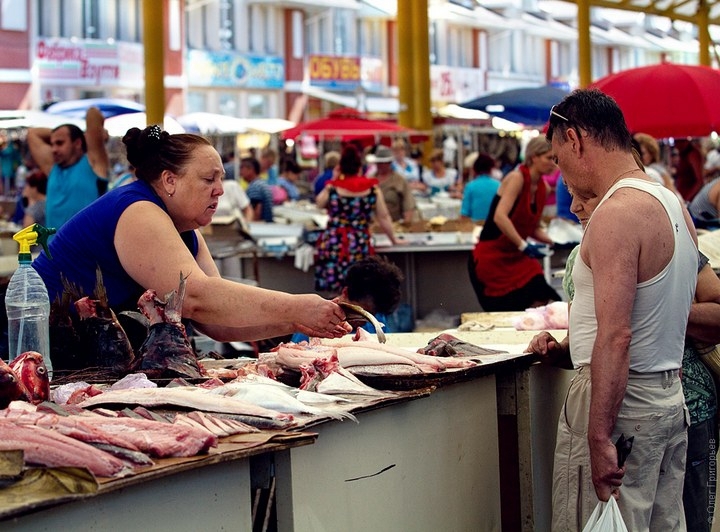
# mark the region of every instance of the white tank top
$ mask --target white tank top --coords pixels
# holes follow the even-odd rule
[[[663,206],[674,229],[675,244],[672,258],[662,271],[650,280],[638,284],[631,319],[632,336],[629,348],[631,370],[644,373],[677,369],[681,367],[687,321],[695,290],[697,277],[698,250],[686,225],[681,206],[676,196],[662,185],[641,179],[627,178],[619,181],[609,189],[597,208],[618,189],[624,187],[633,188],[646,192],[656,198]],[[575,290],[575,296],[571,306],[569,321],[570,349],[574,367],[589,365],[597,333],[592,272],[578,253],[572,273]]]

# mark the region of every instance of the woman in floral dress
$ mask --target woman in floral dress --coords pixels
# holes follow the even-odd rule
[[[339,293],[344,285],[345,272],[352,263],[374,254],[371,238],[370,227],[374,215],[383,231],[389,238],[392,244],[396,243],[390,216],[377,180],[361,176],[362,158],[356,147],[348,145],[343,151],[338,168],[339,175],[328,182],[323,190],[316,198],[317,205],[321,208],[326,208],[329,216],[327,227],[316,243],[315,264],[315,290],[322,292]]]

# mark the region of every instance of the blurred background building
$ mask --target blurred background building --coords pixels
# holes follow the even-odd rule
[[[166,113],[175,116],[196,112],[208,112],[243,118],[283,118],[295,122],[325,114],[332,108],[343,105],[372,113],[398,113],[398,52],[397,3],[393,0],[155,0],[163,3],[164,20],[154,22],[165,31],[164,77]],[[40,109],[55,101],[96,97],[122,98],[143,102],[144,76],[142,0],[3,0],[0,15],[0,80],[0,109]],[[577,5],[553,0],[428,0],[431,101],[435,110],[486,94],[520,87],[551,85],[570,89],[578,85],[578,50]],[[624,69],[662,61],[698,64],[697,28],[693,23],[645,13],[591,7],[592,79]],[[710,26],[712,41],[720,40],[717,26]],[[717,46],[713,45],[712,63],[718,65]]]

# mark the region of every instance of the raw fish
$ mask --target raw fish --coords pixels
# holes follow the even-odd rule
[[[42,355],[35,351],[26,351],[10,362],[9,366],[14,372],[26,391],[24,399],[34,404],[38,404],[49,399],[50,393],[50,384],[48,372]]]
[[[161,406],[177,406],[199,411],[234,414],[289,422],[293,419],[292,415],[279,412],[247,403],[234,399],[206,393],[196,387],[182,387],[168,388],[152,389],[148,388],[128,390],[111,390],[85,400],[79,406],[86,408],[99,405],[122,404],[128,404],[141,405],[146,407]]]

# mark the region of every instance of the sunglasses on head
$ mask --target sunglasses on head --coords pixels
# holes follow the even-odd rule
[[[550,113],[550,120],[552,120],[554,116],[555,117],[565,122],[569,122],[569,119],[564,116],[560,114],[555,110],[557,106],[558,105],[556,105],[551,108]]]

